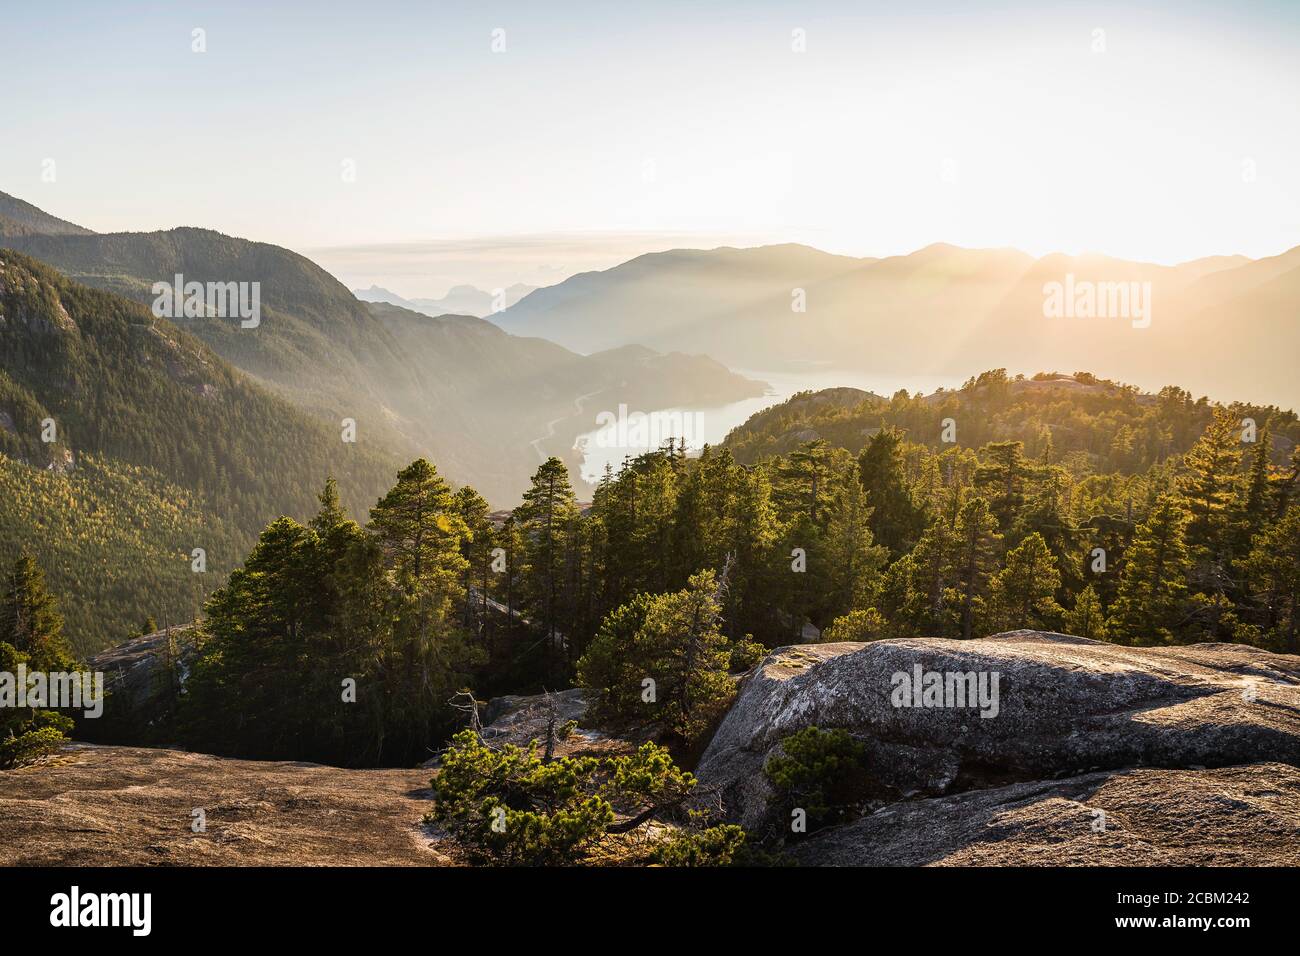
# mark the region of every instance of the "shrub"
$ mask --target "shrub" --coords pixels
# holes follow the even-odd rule
[[[66,741],[73,728],[73,720],[66,715],[51,711],[36,711],[31,719],[21,725],[17,733],[0,740],[0,769],[8,769],[26,764],[55,751]]]
[[[876,640],[886,636],[888,631],[888,623],[881,613],[873,607],[865,610],[855,610],[834,620],[823,633],[821,638],[822,642],[864,642]]]
[[[730,671],[735,672],[748,671],[763,661],[768,653],[767,647],[753,639],[749,634],[732,645],[730,656]]]
[[[845,731],[837,729],[826,731],[812,726],[784,738],[779,752],[770,757],[764,768],[766,776],[782,797],[787,813],[799,807],[806,812],[810,830],[854,817],[866,796],[869,783],[864,746]]]
[[[431,782],[437,803],[425,820],[443,827],[471,862],[498,865],[567,865],[591,861],[641,862],[662,851],[661,860],[668,865],[703,865],[729,862],[744,836],[726,828],[699,829],[699,820],[691,815],[688,827],[672,837],[644,844],[619,839],[652,819],[679,809],[696,785],[694,776],[676,767],[666,749],[647,742],[632,755],[608,758],[564,757],[545,762],[533,743],[527,750],[510,744],[498,749],[486,747],[472,730],[459,732],[442,758],[440,772]]]
[[[657,845],[651,854],[651,860],[658,865],[673,867],[725,866],[733,863],[745,841],[745,831],[740,827],[729,823],[695,831],[680,831]]]

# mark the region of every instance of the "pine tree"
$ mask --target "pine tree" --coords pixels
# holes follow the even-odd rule
[[[882,580],[879,605],[897,636],[953,637],[960,633],[960,621],[949,589],[957,577],[953,565],[956,541],[953,529],[943,519],[936,519],[926,528],[916,546],[908,553],[890,565]]]
[[[805,516],[814,526],[819,525],[832,493],[828,480],[833,451],[825,439],[819,438],[805,443],[778,462],[775,489],[777,501],[788,521]]]
[[[990,603],[992,619],[997,630],[1032,629],[1053,629],[1063,613],[1054,596],[1060,585],[1060,578],[1055,559],[1041,535],[1035,532],[1007,554],[1004,568],[992,578]]]
[[[1001,539],[997,521],[985,499],[976,496],[961,507],[954,531],[953,551],[954,589],[959,610],[961,637],[969,640],[973,635],[975,620],[982,612],[988,589],[988,578],[996,566]]]
[[[465,525],[466,533],[461,540],[460,554],[465,560],[462,585],[465,596],[462,626],[471,627],[476,603],[479,609],[480,619],[486,623],[489,579],[491,571],[492,550],[496,546],[493,526],[489,520],[490,508],[487,501],[470,486],[463,486],[453,494],[453,509]]]
[[[780,563],[776,554],[779,521],[769,477],[764,469],[756,468],[751,470],[737,469],[726,551],[733,559],[732,570],[724,597],[727,623],[733,638],[745,633],[753,633],[766,643],[775,644],[780,630],[771,602],[775,574],[783,575],[789,566]]]
[[[924,528],[924,512],[914,504],[906,479],[902,447],[902,432],[892,428],[883,428],[870,438],[858,459],[859,479],[867,494],[867,502],[872,507],[871,528],[876,540],[896,555],[904,553],[912,547]]]
[[[334,529],[344,526],[350,519],[341,504],[337,483],[333,476],[328,476],[324,487],[318,496],[319,510],[311,525],[318,533],[324,536]]]
[[[1229,537],[1238,468],[1241,456],[1238,441],[1238,423],[1227,409],[1216,409],[1212,420],[1196,443],[1184,457],[1184,473],[1181,479],[1181,486],[1189,507],[1190,515],[1186,531],[1187,544],[1198,557],[1219,566],[1220,571],[1230,549]]]
[[[1069,512],[1068,503],[1071,487],[1069,475],[1058,466],[1038,469],[1032,489],[1029,493],[1014,535],[1017,541],[1035,533],[1040,535],[1055,558],[1059,569],[1067,585],[1079,583],[1078,558],[1078,530]]]
[[[421,457],[398,473],[396,485],[371,509],[369,529],[376,536],[409,593],[423,592],[435,595],[438,601],[448,600],[455,589],[456,578],[463,569],[463,560],[459,555],[460,540],[468,533],[465,524],[455,510],[452,493],[433,465]]]
[[[54,597],[47,588],[44,572],[30,552],[23,550],[18,555],[5,578],[3,592],[0,596],[0,642],[8,644],[25,657],[30,669],[44,671],[67,671],[75,665],[73,655],[63,635],[63,620]]]
[[[844,482],[831,503],[828,526],[811,569],[824,584],[825,616],[830,619],[867,606],[874,591],[879,574],[887,559],[887,549],[875,544],[870,525],[871,510],[861,485],[855,480]]]
[[[43,571],[29,552],[22,550],[4,579],[4,588],[0,595],[0,671],[14,674],[23,663],[32,671],[66,672],[75,669],[73,656],[62,634],[63,623],[54,596],[47,590]],[[73,718],[54,710],[6,707],[0,709],[0,770],[21,765],[58,749],[73,729]]]
[[[469,531],[456,509],[453,495],[433,465],[421,457],[399,473],[396,485],[370,510],[370,528],[394,571],[402,599],[397,622],[397,658],[389,677],[399,686],[390,686],[390,693],[404,694],[403,702],[413,708],[419,720],[429,720],[445,704],[448,681],[468,657],[462,631],[454,622],[454,611],[465,598],[460,581],[468,563],[460,554],[460,544]],[[419,676],[416,688],[406,688],[402,671]]]
[[[577,518],[577,507],[566,465],[558,458],[552,457],[540,466],[515,513],[523,538],[525,557],[524,584],[534,622],[544,629],[548,638],[548,653],[552,653],[564,638],[562,629],[565,546],[569,523]]]
[[[1177,497],[1168,494],[1160,497],[1146,521],[1139,526],[1125,556],[1118,593],[1107,622],[1107,631],[1119,643],[1134,645],[1170,644],[1175,642],[1175,630],[1182,620],[1188,587],[1187,580],[1191,565],[1185,535],[1190,519],[1188,510]]]
[[[1000,529],[1004,532],[1010,532],[1019,516],[1024,503],[1024,489],[1030,470],[1023,454],[1023,443],[1017,440],[986,444],[979,450],[979,465],[974,476],[974,487],[987,497],[989,508],[996,518]]]
[[[1267,424],[1258,434],[1258,442],[1253,456],[1241,508],[1241,552],[1247,551],[1254,536],[1263,530],[1273,511],[1270,490],[1270,469],[1271,436]]]
[[[1073,608],[1064,614],[1064,627],[1067,633],[1089,639],[1104,640],[1106,635],[1104,611],[1096,590],[1092,585],[1088,585],[1077,597]]]
[[[1259,536],[1246,562],[1247,571],[1256,599],[1265,609],[1265,626],[1273,644],[1281,651],[1292,654],[1300,653],[1300,504],[1293,504],[1282,519]]]
[[[684,590],[650,597],[640,596],[609,615],[578,666],[580,683],[603,691],[599,707],[608,715],[622,720],[649,719],[660,723],[669,734],[692,746],[715,724],[735,696],[735,685],[728,673],[733,645],[720,633],[721,592],[727,586],[710,570],[692,576]]]

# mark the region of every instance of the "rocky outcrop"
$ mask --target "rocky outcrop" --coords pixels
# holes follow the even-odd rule
[[[1263,763],[1248,766],[1197,770],[1140,769],[1094,773],[1062,780],[1030,782],[951,796],[895,803],[850,824],[815,834],[788,851],[802,865],[865,866],[1300,866],[1300,769],[1285,764]]]
[[[772,792],[761,769],[783,738],[809,725],[848,730],[866,745],[875,805],[916,797],[934,796],[1129,767],[1224,767],[1270,760],[1300,765],[1300,658],[1238,645],[1208,644],[1169,648],[1131,648],[1046,632],[1018,631],[974,641],[919,639],[800,646],[777,649],[744,680],[736,703],[714,736],[696,771],[702,786],[719,793],[730,815],[752,828],[769,819]],[[958,700],[961,690],[985,690],[984,702]],[[903,687],[920,689],[914,706],[903,706]]]
[[[91,670],[105,673],[106,692],[120,695],[118,702],[136,708],[147,706],[166,677],[169,664],[178,670],[178,678],[186,672],[196,653],[197,624],[187,624],[167,628],[132,638],[89,657],[86,663]]]
[[[482,709],[481,718],[484,723],[481,734],[484,743],[495,748],[511,745],[526,749],[532,742],[544,751],[552,723],[555,734],[553,756],[611,756],[631,752],[647,737],[634,735],[615,735],[596,729],[576,726],[586,714],[592,695],[591,691],[577,687],[548,694],[528,695],[508,695],[491,699]],[[436,767],[441,759],[437,756],[424,763],[424,767]]]
[[[307,763],[235,760],[172,750],[74,744],[36,765],[0,773],[0,866],[29,865],[129,866],[146,865],[428,865],[447,861],[433,848],[420,820],[430,806],[427,770],[343,769]],[[204,812],[204,832],[194,832],[195,809]]]

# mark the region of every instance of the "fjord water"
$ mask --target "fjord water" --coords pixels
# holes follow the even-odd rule
[[[693,427],[687,441],[688,452],[697,452],[706,444],[718,446],[732,429],[742,424],[756,413],[785,401],[801,391],[816,391],[838,387],[854,387],[888,398],[900,389],[928,394],[940,388],[957,388],[963,383],[959,378],[934,375],[904,376],[863,372],[859,369],[831,368],[819,363],[805,363],[777,369],[733,369],[741,375],[767,383],[767,394],[718,406],[706,407],[678,407],[659,409],[627,409],[628,416],[637,412],[689,418]],[[619,436],[617,426],[598,427],[601,412],[618,415],[618,407],[605,408],[600,397],[588,404],[592,428],[578,436],[574,447],[583,449],[582,479],[591,482],[598,482],[607,464],[617,470],[624,460],[657,446],[654,437],[644,443],[629,442],[626,435]]]

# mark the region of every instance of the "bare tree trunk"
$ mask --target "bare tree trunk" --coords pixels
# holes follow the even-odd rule
[[[556,729],[557,711],[553,695],[548,690],[545,694],[545,702],[547,709],[547,722],[545,752],[542,763],[550,763],[554,758],[554,752],[556,740]]]

